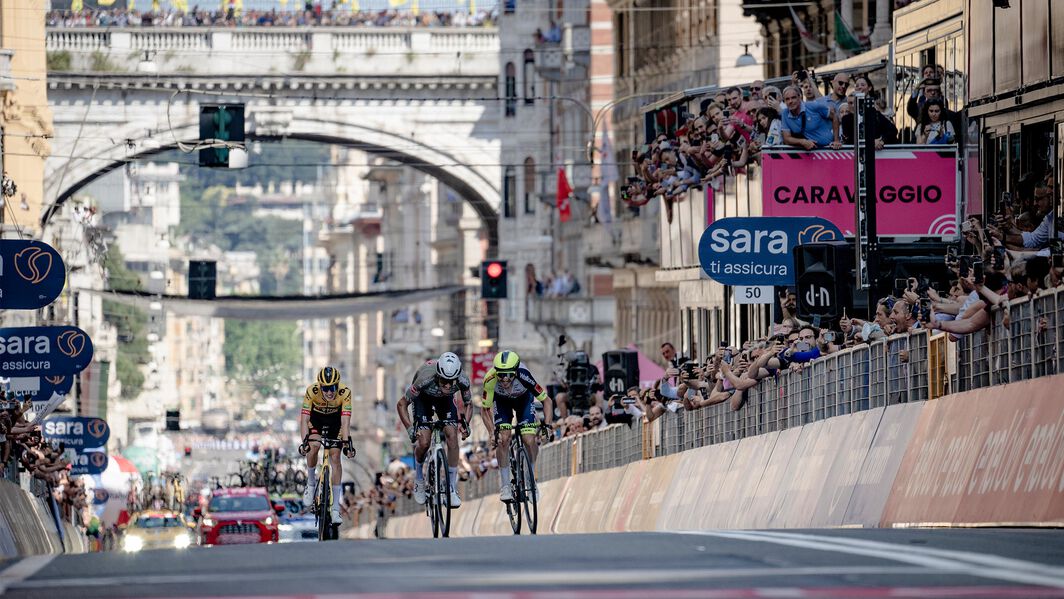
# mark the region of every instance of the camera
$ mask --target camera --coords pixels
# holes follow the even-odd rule
[[[795,352],[806,352],[811,349],[811,345],[807,342],[803,341],[800,341],[795,344]]]
[[[587,354],[582,351],[572,351],[564,354],[563,359],[565,365],[564,374],[564,381],[567,388],[570,406],[574,412],[581,413],[587,410],[590,406],[590,396],[592,380],[592,366]]]
[[[823,336],[825,343],[835,343],[836,339],[836,335],[834,331],[826,331]]]
[[[961,227],[962,234],[966,234],[971,232],[973,228],[971,221],[966,219],[962,222]]]
[[[727,349],[723,352],[722,361],[723,362],[730,365],[733,361],[733,355],[731,349]]]
[[[691,379],[695,378],[694,371],[698,364],[693,361],[687,361],[680,365],[680,369],[682,373],[682,379]]]
[[[972,268],[974,272],[974,282],[977,284],[982,284],[984,281],[984,272],[983,263],[981,260],[977,260],[972,263]]]

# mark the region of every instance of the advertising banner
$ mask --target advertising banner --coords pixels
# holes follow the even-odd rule
[[[725,285],[748,286],[790,286],[795,284],[794,261],[792,255],[793,248],[800,244],[833,241],[842,241],[842,234],[835,225],[825,219],[817,218],[730,217],[716,221],[704,231],[699,241],[698,254],[701,267],[709,277]]]
[[[70,375],[84,370],[92,360],[93,352],[93,345],[87,334],[79,328],[71,326],[56,326],[54,327],[34,327],[0,328],[0,377],[17,377]]]
[[[880,236],[899,236],[944,237],[957,235],[957,161],[955,148],[889,148],[876,152],[877,206],[877,231]],[[821,217],[831,222],[848,236],[852,236],[855,229],[854,182],[854,157],[852,151],[806,151],[776,148],[763,150],[763,201],[762,211],[764,216],[785,217]]]
[[[5,239],[0,241],[0,309],[38,309],[51,304],[59,295],[64,287],[66,271],[61,257],[55,249],[44,242],[29,240]]]
[[[107,422],[99,418],[68,416],[52,416],[45,421],[42,428],[42,433],[46,440],[62,442],[67,448],[84,449],[104,447],[109,439],[109,428]]]
[[[35,402],[47,402],[52,398],[53,394],[66,395],[72,387],[74,380],[74,375],[52,375],[37,377],[11,377],[10,382],[10,389],[19,397],[28,397]]]
[[[495,353],[490,351],[473,354],[472,358],[471,379],[471,384],[476,385],[482,384],[488,371],[492,367],[492,363]]]
[[[95,449],[87,449],[83,451],[76,451],[68,448],[64,457],[70,462],[71,466],[70,475],[95,475],[100,474],[106,469],[109,462],[109,456],[103,448]]]

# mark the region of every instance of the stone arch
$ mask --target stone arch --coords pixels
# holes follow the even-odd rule
[[[357,149],[407,165],[436,178],[451,188],[470,204],[485,226],[490,255],[494,256],[498,241],[497,225],[501,198],[500,190],[477,165],[466,164],[454,154],[411,138],[380,129],[327,118],[302,117],[297,113],[283,135],[257,134],[250,130],[246,137],[247,141],[278,141],[287,139],[318,142]],[[122,143],[98,144],[79,157],[49,162],[46,177],[46,198],[55,198],[42,213],[41,226],[45,227],[63,204],[90,183],[134,160],[150,157],[175,148],[179,139],[186,143],[193,143],[198,137],[198,122],[186,122],[176,124],[161,142],[160,135],[135,137],[135,131],[144,132],[144,128],[127,127],[131,137],[124,137],[122,130],[114,132],[114,138]],[[126,144],[130,141],[137,145],[137,150],[131,152]],[[71,148],[57,150],[58,155],[70,152]]]

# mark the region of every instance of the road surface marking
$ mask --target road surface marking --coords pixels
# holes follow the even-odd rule
[[[678,534],[695,535],[767,543],[825,551],[861,555],[923,566],[931,569],[965,573],[972,576],[1047,587],[1064,588],[1064,569],[1047,565],[988,554],[934,549],[901,544],[808,534],[748,531],[679,531]]]
[[[0,595],[4,594],[8,587],[13,586],[24,581],[42,569],[58,556],[54,554],[26,557],[0,572]]]

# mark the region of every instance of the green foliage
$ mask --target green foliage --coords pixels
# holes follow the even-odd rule
[[[293,322],[249,321],[227,319],[225,323],[225,344],[224,349],[227,372],[231,378],[250,384],[260,396],[277,395],[276,390],[297,379],[302,366],[302,356],[301,339],[298,335],[297,324]]]
[[[147,316],[144,312],[134,307],[110,300],[103,300],[103,311],[105,320],[115,326],[118,343],[116,366],[117,375],[122,387],[121,396],[126,399],[136,398],[143,388],[144,377],[138,366],[147,363],[150,358],[146,336]],[[142,289],[138,275],[126,268],[121,250],[113,245],[108,249],[104,262],[109,290],[136,291]]]
[[[63,50],[62,51],[48,52],[46,57],[47,65],[48,72],[67,72],[71,71],[72,63],[72,56],[69,51]]]
[[[90,70],[96,72],[117,72],[122,70],[118,64],[111,62],[107,55],[101,51],[97,50],[92,53],[90,57],[91,63]]]
[[[311,59],[312,56],[310,51],[302,51],[292,55],[293,61],[292,69],[296,72],[302,72]]]

